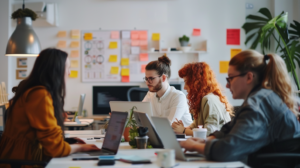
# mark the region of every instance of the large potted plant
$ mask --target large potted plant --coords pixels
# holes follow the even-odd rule
[[[131,110],[130,108],[129,114],[129,118],[128,116],[127,122],[123,135],[126,142],[129,142],[133,140],[131,139],[134,139],[138,134],[137,128],[138,128],[137,124],[134,118],[133,113],[134,109],[136,109],[138,108],[134,106],[134,108],[133,106]]]
[[[250,49],[256,49],[259,43],[263,54],[265,54],[267,50],[271,50],[271,41],[274,41],[276,46],[273,52],[278,53],[284,60],[287,66],[288,71],[292,74],[298,90],[300,90],[299,80],[296,73],[296,62],[300,67],[300,40],[299,42],[300,34],[300,23],[294,20],[290,25],[291,29],[288,29],[288,25],[287,21],[288,15],[287,13],[283,12],[279,15],[273,18],[270,11],[266,8],[262,8],[258,11],[260,15],[249,15],[246,17],[247,21],[242,27],[244,29],[247,36],[245,43],[246,44],[253,40]]]

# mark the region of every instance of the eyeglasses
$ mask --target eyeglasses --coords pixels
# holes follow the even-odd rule
[[[244,72],[246,73],[242,73],[242,74],[230,77],[227,77],[226,79],[228,84],[230,84],[231,81],[236,77],[243,76],[247,74],[249,72]]]
[[[150,78],[145,77],[143,78],[144,82],[147,82],[152,83],[155,78],[160,77],[162,76],[157,76],[155,77],[148,77]]]

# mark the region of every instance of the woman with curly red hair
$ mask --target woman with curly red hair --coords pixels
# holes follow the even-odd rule
[[[196,63],[191,63],[187,64],[182,68],[178,72],[180,77],[183,78],[185,83],[184,88],[188,93],[187,96],[190,112],[194,118],[194,122],[189,126],[185,128],[181,123],[181,121],[172,123],[173,130],[177,133],[184,133],[187,135],[193,135],[192,128],[198,128],[199,125],[203,125],[203,128],[207,128],[207,135],[214,132],[214,131],[219,130],[225,124],[231,120],[230,115],[232,115],[231,106],[228,102],[226,98],[221,92],[221,90],[212,70],[210,69],[209,65],[204,62],[198,62]]]

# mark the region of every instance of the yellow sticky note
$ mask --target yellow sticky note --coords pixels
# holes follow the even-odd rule
[[[117,55],[110,55],[109,60],[109,62],[117,62]]]
[[[233,57],[242,51],[242,49],[231,49],[231,59]]]
[[[119,72],[119,67],[116,67],[112,66],[110,72],[112,74],[118,74]]]
[[[112,41],[111,43],[110,41],[109,48],[112,49],[117,49],[118,47],[118,43],[114,41]]]
[[[130,73],[129,68],[122,68],[121,72],[121,76],[129,76],[129,71]]]
[[[71,30],[71,38],[74,39],[79,39],[80,37],[80,30]]]
[[[78,71],[74,70],[71,70],[70,73],[69,77],[72,78],[77,78],[78,76]]]
[[[66,31],[60,31],[57,33],[57,37],[63,38],[61,37],[66,37],[66,33],[67,35]]]
[[[84,40],[92,40],[93,38],[93,34],[91,33],[85,33],[84,36]]]
[[[121,61],[121,65],[124,66],[128,66],[129,64],[129,58],[122,58]]]
[[[70,47],[73,48],[78,48],[79,46],[79,41],[73,41],[70,43]]]
[[[66,48],[66,41],[58,41],[57,46],[59,48]]]
[[[79,65],[78,60],[71,60],[70,63],[70,67],[73,68],[78,68]]]
[[[229,65],[229,61],[220,61],[219,64],[220,68],[219,66],[220,72],[221,73],[227,73],[228,71]]]
[[[70,57],[75,58],[79,57],[79,50],[71,50],[70,55]]]
[[[160,34],[158,33],[153,33],[152,36],[152,40],[155,41],[159,41],[160,39]]]

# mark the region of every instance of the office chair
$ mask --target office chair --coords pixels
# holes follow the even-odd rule
[[[130,88],[127,92],[127,97],[128,101],[132,101],[131,96],[130,96],[133,91],[138,91],[140,93],[147,93],[148,92],[148,88],[139,88],[134,87]],[[144,99],[140,97],[141,100],[134,100],[137,101],[141,101]]]
[[[275,142],[262,148],[258,151],[248,156],[248,165],[252,167],[263,168],[296,168],[296,167],[300,168],[300,138],[293,138],[295,139],[290,139],[278,142]]]

